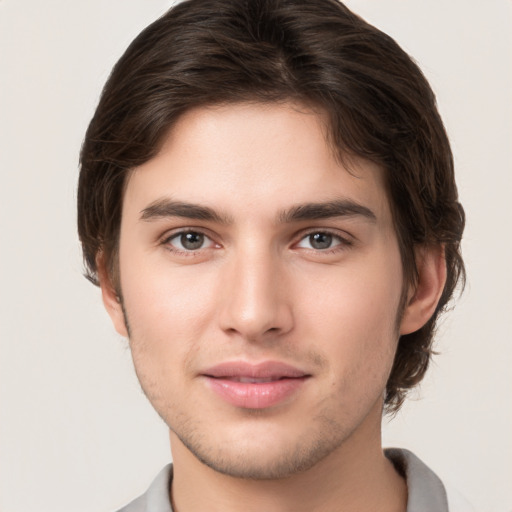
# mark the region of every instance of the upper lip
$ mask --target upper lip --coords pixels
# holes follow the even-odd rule
[[[213,366],[200,373],[206,376],[217,378],[225,378],[242,377],[260,379],[300,378],[310,375],[300,369],[285,363],[277,361],[266,361],[258,363],[251,363],[244,361],[228,361]]]

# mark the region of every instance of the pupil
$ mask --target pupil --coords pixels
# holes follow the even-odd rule
[[[326,249],[330,247],[332,242],[332,236],[328,234],[324,233],[316,233],[311,235],[310,236],[310,242],[312,247],[319,250]]]
[[[181,244],[185,249],[192,250],[200,248],[203,244],[204,240],[204,235],[197,233],[190,232],[181,235]]]

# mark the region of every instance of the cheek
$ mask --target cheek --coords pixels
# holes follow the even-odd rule
[[[387,374],[391,367],[398,339],[396,319],[399,306],[402,286],[401,266],[398,257],[389,260],[361,264],[360,268],[352,267],[350,272],[334,272],[322,280],[317,280],[314,289],[305,297],[301,308],[303,312],[299,317],[307,325],[308,337],[314,337],[319,344],[317,348],[325,351],[332,363],[338,365],[337,372],[351,373]]]
[[[351,334],[355,337],[366,332],[376,332],[387,333],[394,328],[397,312],[399,307],[402,287],[402,274],[400,262],[398,257],[373,261],[365,259],[347,268],[329,269],[323,274],[307,275],[295,295],[300,298],[302,313],[307,313],[306,317],[315,318],[317,324],[344,333]]]
[[[356,417],[363,417],[372,405],[382,398],[386,383],[390,375],[398,340],[395,325],[396,308],[393,304],[398,304],[398,298],[392,294],[384,292],[380,293],[373,287],[365,291],[359,286],[359,293],[338,295],[337,301],[318,303],[316,329],[317,348],[329,362],[326,377],[330,393],[317,403],[321,414],[330,415],[324,411],[332,411],[342,426]]]
[[[212,316],[211,304],[215,302],[215,290],[213,281],[202,278],[198,269],[193,266],[175,269],[163,258],[143,263],[143,258],[137,258],[135,253],[120,260],[125,264],[121,268],[121,285],[126,313],[130,329],[130,342],[135,363],[150,365],[155,369],[162,367],[162,372],[167,367],[181,368],[183,360],[187,358],[189,353],[195,350]]]

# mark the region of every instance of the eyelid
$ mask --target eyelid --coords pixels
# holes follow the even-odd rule
[[[167,245],[171,251],[185,253],[191,255],[216,246],[221,247],[220,243],[215,240],[219,238],[208,229],[203,227],[187,226],[183,226],[168,230],[158,238],[158,244],[163,245]],[[355,237],[348,232],[333,228],[312,227],[308,229],[302,230],[295,236],[293,237],[292,248],[294,248],[302,241],[309,236],[318,233],[326,234],[338,239],[340,243],[336,244],[334,247],[322,250],[318,249],[298,248],[313,251],[327,253],[331,250],[341,250],[355,244]],[[195,233],[200,234],[210,241],[209,247],[205,247],[195,250],[182,250],[169,244],[170,240],[186,233]]]
[[[195,226],[186,225],[168,229],[163,232],[163,234],[158,236],[159,241],[162,242],[170,239],[178,235],[189,233],[196,233],[201,234],[208,238],[212,239],[216,236],[208,229],[203,227]]]
[[[209,249],[215,246],[220,247],[220,245],[215,240],[213,236],[208,229],[191,226],[181,227],[167,231],[160,237],[158,243],[167,247],[171,251],[180,254],[180,253],[190,255]],[[210,243],[208,247],[204,247],[194,250],[181,249],[177,247],[173,247],[170,243],[170,241],[178,237],[188,233],[195,233],[204,236]]]
[[[354,245],[355,240],[352,235],[345,231],[341,232],[338,230],[330,228],[312,228],[300,232],[295,239],[292,245],[295,247],[306,238],[311,235],[319,233],[328,235],[339,240],[339,243],[332,247],[326,249],[300,248],[301,249],[309,250],[321,253],[329,253],[329,251],[343,250],[343,249]]]

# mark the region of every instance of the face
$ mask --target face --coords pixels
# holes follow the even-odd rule
[[[400,256],[381,170],[367,161],[352,161],[349,171],[336,159],[326,142],[323,116],[295,105],[235,105],[198,109],[185,114],[170,133],[159,155],[130,174],[124,197],[119,251],[120,281],[123,305],[109,308],[119,332],[128,335],[138,378],[149,400],[171,430],[173,438],[205,464],[230,475],[257,478],[283,477],[308,468],[359,438],[361,443],[372,443],[379,434],[382,398],[398,341],[397,317],[403,284]]]

